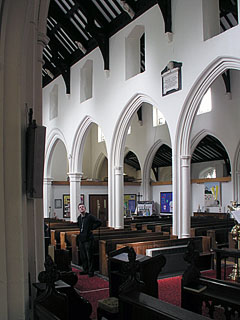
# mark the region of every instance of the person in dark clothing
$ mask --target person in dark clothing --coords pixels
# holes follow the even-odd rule
[[[80,231],[79,238],[79,244],[80,256],[82,263],[83,271],[79,273],[82,274],[88,274],[90,278],[94,276],[93,257],[93,251],[94,239],[93,235],[92,230],[96,229],[101,226],[101,221],[93,215],[89,213],[86,212],[86,206],[80,203],[78,206],[78,211],[79,209],[80,214],[77,219]]]

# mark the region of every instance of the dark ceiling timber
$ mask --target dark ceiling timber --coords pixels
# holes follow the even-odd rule
[[[223,160],[226,168],[227,176],[231,176],[231,169],[230,160],[225,148],[220,141],[211,135],[207,135],[201,140],[195,149],[192,155],[191,163],[196,163],[216,161]],[[157,151],[154,157],[152,165],[152,169],[155,176],[158,181],[158,169],[161,167],[165,167],[172,166],[172,150],[168,145],[163,144]],[[129,152],[125,157],[124,162],[131,166],[137,170],[141,170],[137,157],[133,152]]]
[[[162,12],[165,24],[165,31],[170,33],[172,28],[171,5],[171,0],[80,0],[51,0],[47,22],[47,35],[50,39],[48,44],[43,53],[44,62],[42,71],[43,79],[43,87],[50,83],[54,79],[62,74],[66,87],[66,93],[70,94],[70,67],[98,46],[103,58],[105,70],[109,70],[110,66],[109,55],[109,41],[110,37],[123,28],[133,20],[141,15],[153,6],[157,4]]]
[[[45,62],[42,69],[43,87],[50,83],[54,79],[60,75],[63,76],[66,87],[66,92],[70,94],[70,67],[98,46],[100,50],[103,58],[104,70],[109,70],[110,66],[109,55],[109,38],[156,4],[162,12],[165,25],[165,33],[172,33],[172,11],[171,0],[50,0],[49,12],[47,22],[47,35],[50,40],[43,52],[43,58]],[[238,9],[236,0],[219,0],[221,30],[224,31],[238,24]],[[229,83],[229,79],[225,77],[224,81]]]

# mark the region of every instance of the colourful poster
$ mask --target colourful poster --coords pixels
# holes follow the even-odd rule
[[[221,205],[220,202],[220,182],[208,182],[204,184],[204,195],[205,207],[217,207]]]
[[[125,214],[127,214],[127,215],[135,212],[136,206],[136,194],[125,194],[124,197],[124,206]]]
[[[172,192],[160,192],[160,213],[172,213]]]

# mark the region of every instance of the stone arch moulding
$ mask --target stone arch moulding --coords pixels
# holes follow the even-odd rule
[[[95,163],[95,165],[93,171],[93,177],[94,179],[98,179],[99,175],[99,172],[102,166],[103,162],[106,159],[104,158],[108,159],[107,158],[103,152],[101,152],[98,157]]]
[[[233,192],[234,197],[233,201],[237,201],[238,204],[240,201],[240,142],[239,140],[238,146],[236,150],[233,162],[232,171],[232,175],[234,194]]]
[[[240,70],[240,60],[239,58],[223,56],[224,57],[219,57],[212,61],[203,71],[195,82],[187,97],[183,106],[177,129],[175,138],[176,164],[174,167],[174,188],[173,196],[174,200],[173,211],[174,218],[177,219],[177,224],[173,225],[173,233],[178,235],[180,237],[185,237],[189,236],[190,230],[190,218],[189,213],[191,208],[190,203],[189,190],[190,192],[190,137],[193,124],[200,102],[206,91],[211,85],[215,79],[228,69],[233,69]]]
[[[127,134],[128,128],[134,114],[144,102],[153,105],[158,105],[155,101],[148,96],[143,94],[137,94],[131,99],[130,99],[123,109],[117,122],[117,125],[114,131],[113,138],[111,146],[111,151],[109,154],[110,157],[109,162],[109,207],[109,225],[116,228],[122,228],[124,223],[123,218],[123,167],[124,153]]]
[[[68,150],[65,138],[63,134],[59,129],[55,128],[49,134],[47,140],[45,156],[44,176],[45,177],[50,177],[51,175],[51,171],[50,173],[51,167],[51,163],[53,155],[54,149],[56,145],[59,140],[63,142],[63,143],[66,148],[67,152],[68,155]]]
[[[80,158],[79,156],[80,154],[83,155],[84,147],[87,135],[90,129],[91,123],[95,123],[91,117],[89,116],[85,116],[83,120],[81,122],[77,130],[73,139],[73,142],[70,157],[71,159],[69,169],[70,167],[70,173],[75,173],[82,172],[82,160],[83,160],[82,156]]]
[[[143,196],[143,200],[152,200],[151,197],[152,197],[151,193],[150,184],[150,178],[152,163],[155,155],[158,149],[164,144],[169,145],[165,142],[164,142],[160,139],[156,141],[149,150],[146,157],[143,168],[142,175]]]

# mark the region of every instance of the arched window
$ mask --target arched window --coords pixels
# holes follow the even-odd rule
[[[201,102],[200,106],[198,110],[197,115],[209,112],[212,110],[212,102],[211,89],[210,87],[204,96]]]
[[[153,106],[153,126],[156,127],[154,126],[159,126],[165,124],[166,121],[163,115],[159,110],[158,108]]]
[[[199,173],[199,179],[214,178],[216,178],[216,168],[212,167],[207,167],[209,168],[206,168]]]

